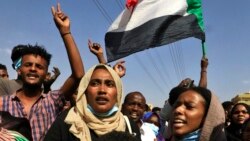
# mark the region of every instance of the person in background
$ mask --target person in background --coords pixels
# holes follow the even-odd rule
[[[160,119],[159,115],[155,112],[148,112],[144,114],[142,119],[144,126],[141,126],[146,130],[148,129],[145,127],[148,127],[153,131],[154,135],[153,137],[156,138],[153,140],[157,141],[165,141],[165,140],[161,133],[159,132],[163,126],[162,125],[161,119]],[[147,137],[141,140],[145,141],[147,140],[149,141],[149,137],[150,138],[147,134],[146,136],[143,137]],[[150,139],[152,140],[154,139]]]
[[[34,141],[42,141],[49,128],[63,108],[63,103],[62,99],[69,97],[74,93],[81,79],[84,74],[84,69],[80,54],[76,45],[73,37],[70,32],[70,21],[68,17],[61,11],[59,3],[57,6],[57,10],[52,6],[52,12],[54,19],[56,25],[59,31],[64,42],[72,72],[59,90],[50,91],[48,94],[43,93],[42,89],[42,85],[45,79],[48,72],[48,68],[50,63],[51,55],[42,46],[36,45],[28,45],[22,55],[20,68],[17,70],[18,74],[21,78],[23,84],[21,89],[17,90],[14,94],[2,97],[0,97],[0,111],[8,111],[12,116],[17,117],[27,118],[30,123],[32,133],[32,137]]]
[[[226,137],[224,131],[225,116],[223,108],[217,97],[209,90],[205,88],[201,87],[189,87],[191,88],[176,87],[174,91],[170,91],[178,96],[169,100],[173,109],[171,115],[171,119],[169,123],[172,135],[172,136],[166,140],[175,141],[184,141],[188,140],[197,141],[225,141]]]
[[[153,107],[152,110],[152,112],[157,113],[159,116],[161,109],[160,107]]]
[[[28,119],[19,117],[15,117],[13,116],[8,112],[4,111],[0,111],[0,116],[2,119],[1,118],[0,129],[0,140],[7,141],[7,138],[20,138],[25,139],[31,141],[32,141],[32,137],[30,124]]]
[[[229,126],[231,121],[230,122],[229,114],[230,114],[232,109],[234,105],[234,103],[230,101],[226,101],[222,103],[222,105],[224,109],[225,113],[225,117],[226,121],[225,123],[225,127],[228,127]]]
[[[124,100],[122,107],[122,113],[127,116],[135,122],[140,129],[141,136],[141,140],[144,141],[149,141],[156,140],[156,136],[153,129],[156,129],[150,127],[156,127],[154,126],[146,126],[148,125],[144,123],[142,119],[146,109],[146,100],[142,93],[135,91],[136,92],[131,92],[127,94]]]
[[[137,125],[140,128],[143,122],[141,120],[145,111],[146,105],[146,100],[142,93],[135,91],[136,92],[131,92],[126,95],[124,99],[124,101],[122,105],[122,113],[132,119]]]
[[[28,140],[26,137],[21,134],[17,132],[12,130],[8,130],[0,127],[0,140],[3,141],[31,141],[33,140]]]
[[[148,112],[152,112],[151,111],[150,105],[146,103],[145,108],[146,106],[145,111],[144,113]]]
[[[9,77],[8,72],[6,66],[2,64],[0,64],[0,78],[5,79],[7,79],[8,81]]]
[[[237,140],[241,141],[243,129],[243,127],[247,120],[249,120],[249,115],[250,111],[249,110],[249,106],[247,104],[243,103],[239,103],[235,104],[231,111],[231,114],[230,112],[229,117],[231,122],[230,125],[226,128],[227,138],[228,141],[237,141]]]
[[[140,140],[140,134],[139,130],[137,126],[133,121],[126,118],[124,116],[121,112],[121,103],[123,92],[122,82],[120,77],[118,75],[112,68],[107,65],[103,64],[98,64],[89,69],[82,79],[78,88],[78,92],[76,102],[76,106],[68,110],[64,111],[56,120],[53,124],[45,137],[45,141],[98,141],[102,136],[114,131],[122,132],[126,132],[130,133],[134,135]]]
[[[15,79],[10,80],[6,80],[0,79],[0,96],[8,95],[12,94],[18,90],[18,89],[22,88],[22,85],[21,76],[17,75],[17,78]],[[19,45],[15,46],[12,50],[11,55],[11,59],[13,63],[12,65],[13,69],[17,71],[20,68],[21,64],[21,60],[23,52],[26,52],[23,50],[27,47],[24,45]]]

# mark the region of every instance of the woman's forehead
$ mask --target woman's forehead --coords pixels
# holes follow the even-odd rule
[[[192,90],[187,90],[189,91],[186,91],[180,94],[181,95],[177,98],[180,99],[185,99],[196,100],[200,100],[205,101],[205,99],[201,96],[202,95]]]
[[[108,78],[113,80],[113,78],[111,74],[107,69],[103,68],[98,68],[94,70],[92,74],[91,78]]]

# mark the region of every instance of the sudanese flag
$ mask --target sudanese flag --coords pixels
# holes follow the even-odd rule
[[[204,44],[205,40],[205,37],[202,14],[201,4],[201,0],[127,0],[126,8],[122,12],[112,24],[105,35],[105,41],[106,51],[108,62],[114,61],[140,51],[151,48],[157,47],[190,37],[194,37],[200,39]]]

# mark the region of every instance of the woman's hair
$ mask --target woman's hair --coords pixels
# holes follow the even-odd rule
[[[105,66],[101,65],[97,66],[96,66],[94,70],[99,69],[103,69],[107,70],[107,68]]]

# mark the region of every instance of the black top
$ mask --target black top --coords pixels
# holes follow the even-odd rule
[[[47,133],[45,137],[44,141],[79,141],[81,140],[76,137],[70,132],[69,131],[70,125],[64,122],[65,119],[69,111],[70,110],[66,110],[60,114],[54,122]],[[140,136],[140,132],[138,127],[133,120],[129,119],[131,127],[133,133],[136,133],[136,137],[137,137],[139,141],[141,141]],[[99,137],[94,131],[90,129],[90,132],[92,141],[97,141]],[[129,128],[126,128],[126,132],[129,132],[128,129]]]
[[[2,121],[0,123],[0,128],[4,128],[6,129],[15,131],[21,134],[28,139],[30,140],[28,141],[32,141],[31,127],[28,119],[24,118],[16,117],[12,116],[9,112],[5,111],[0,111],[0,116]]]
[[[242,125],[239,125],[235,124],[232,122],[226,129],[226,131],[227,141],[241,141],[242,131]]]

